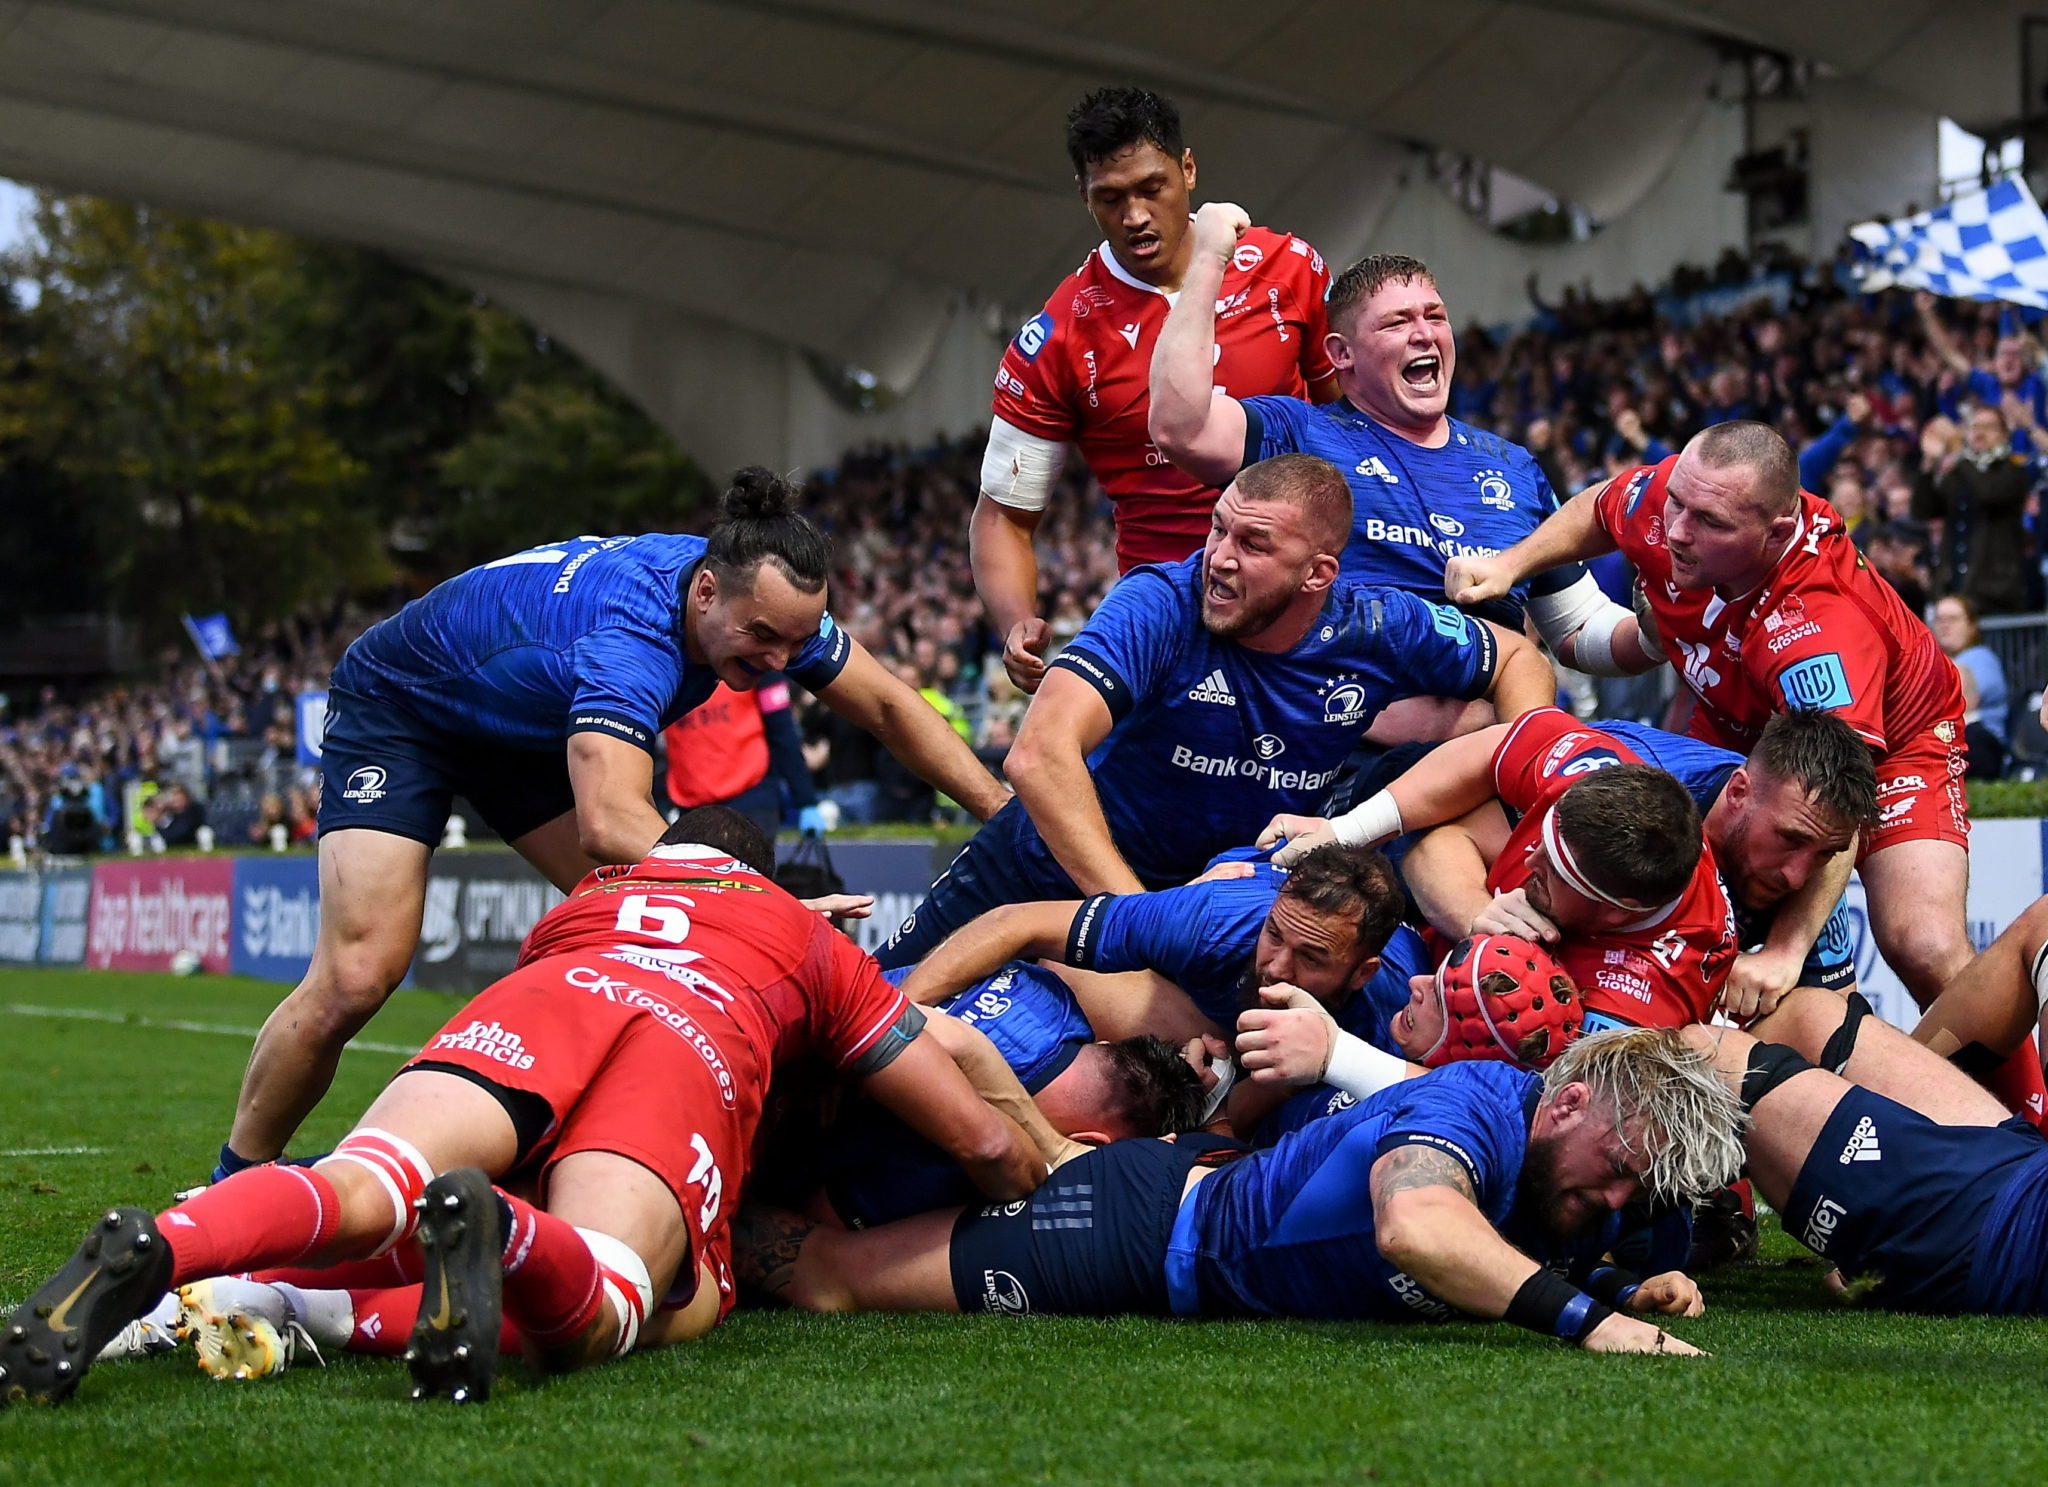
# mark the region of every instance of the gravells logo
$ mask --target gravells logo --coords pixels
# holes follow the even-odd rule
[[[358,803],[372,803],[383,798],[386,794],[387,772],[383,767],[373,765],[359,768],[349,776],[342,793],[345,800]]]

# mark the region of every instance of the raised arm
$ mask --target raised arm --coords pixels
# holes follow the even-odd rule
[[[1225,486],[1242,466],[1247,424],[1241,403],[1214,391],[1215,339],[1215,304],[1231,254],[1250,221],[1243,209],[1233,204],[1214,202],[1201,206],[1194,219],[1192,256],[1179,296],[1160,333],[1151,363],[1149,431],[1153,443],[1180,469],[1212,486]]]
[[[1107,736],[1114,722],[1108,706],[1094,687],[1071,672],[1057,667],[1046,676],[1006,761],[1006,769],[1019,797],[1056,860],[1084,893],[1138,893],[1146,889],[1115,847],[1086,763],[1087,755]]]
[[[1938,314],[1936,308],[1936,296],[1922,289],[1914,294],[1914,305],[1930,346],[1945,364],[1959,376],[1967,378],[1973,369],[1970,361],[1957,344]]]
[[[911,688],[881,666],[859,642],[852,642],[847,660],[836,678],[818,691],[819,700],[881,741],[891,754],[931,785],[960,803],[978,819],[987,821],[1009,798],[1001,783],[983,766],[954,728]]]
[[[1517,584],[1534,575],[1569,562],[1584,560],[1614,550],[1616,545],[1600,521],[1594,504],[1607,483],[1603,481],[1583,490],[1546,519],[1529,535],[1496,557],[1454,557],[1446,565],[1445,592],[1448,599],[1460,605],[1472,605],[1503,597]]]
[[[939,945],[901,982],[900,989],[914,1004],[931,1005],[968,988],[994,974],[1012,960],[1061,959],[1076,911],[1082,906],[1079,900],[1022,903],[997,907],[968,922]]]
[[[1286,841],[1271,858],[1276,865],[1288,868],[1313,849],[1335,840],[1348,845],[1378,845],[1396,836],[1460,818],[1495,795],[1492,758],[1511,725],[1502,723],[1448,740],[1432,749],[1384,789],[1336,819],[1278,814],[1257,839],[1262,849]]]

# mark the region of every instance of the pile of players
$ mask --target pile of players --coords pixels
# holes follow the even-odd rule
[[[1312,247],[1215,202],[1189,217],[1195,164],[1163,99],[1118,88],[1085,99],[1070,123],[1077,181],[1106,238],[1004,355],[974,537],[978,581],[1032,705],[1006,768],[1014,795],[825,612],[826,544],[779,479],[742,471],[710,536],[577,537],[460,574],[362,637],[335,670],[323,768],[320,938],[311,969],[262,1030],[213,1182],[159,1214],[116,1208],[0,1332],[0,1399],[63,1399],[97,1358],[196,1346],[209,1372],[258,1377],[328,1346],[405,1355],[418,1396],[483,1399],[508,1352],[558,1370],[704,1334],[744,1295],[812,1308],[1506,1320],[1598,1351],[1693,1352],[1663,1321],[1696,1314],[1694,1205],[1725,1208],[1742,1173],[1798,1237],[1878,1303],[1951,1312],[2048,1310],[2048,1161],[2032,1035],[2048,992],[2048,904],[1973,957],[1962,927],[1967,835],[1958,677],[1925,628],[1866,567],[1775,431],[1749,422],[1710,427],[1676,456],[1558,501],[1527,452],[1445,415],[1456,350],[1436,284],[1414,259],[1374,256],[1330,279]],[[797,902],[773,883],[771,842],[719,806],[664,824],[649,801],[652,741],[721,680],[741,690],[784,670],[985,822],[875,959],[830,926],[854,901]],[[536,925],[518,961],[410,1060],[330,1153],[282,1158],[349,1039],[401,980],[416,942],[429,855],[456,793],[570,896]],[[1116,498],[1122,581],[1056,657],[1036,616],[1031,531],[1070,440]],[[1564,662],[1601,675],[1678,666],[1694,706],[1684,734],[1572,718],[1531,629]],[[1855,996],[1842,887],[1860,865],[1877,944],[1927,1011],[1910,1039]],[[1618,548],[1641,576],[1633,610],[1609,602],[1577,564]]]

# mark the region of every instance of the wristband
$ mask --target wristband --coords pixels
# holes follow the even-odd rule
[[[1404,829],[1400,808],[1390,791],[1383,789],[1352,810],[1333,819],[1330,824],[1336,841],[1346,846],[1368,846],[1400,835]]]
[[[1598,1301],[1617,1308],[1625,1308],[1640,1289],[1642,1280],[1630,1271],[1614,1265],[1602,1265],[1594,1270],[1587,1279],[1585,1290]]]
[[[1613,1313],[1611,1309],[1549,1270],[1538,1269],[1524,1282],[1508,1305],[1503,1319],[1513,1324],[1573,1342],[1581,1342]]]
[[[217,1184],[241,1171],[264,1164],[241,1156],[233,1150],[229,1144],[224,1142],[219,1152],[217,1164],[210,1178],[211,1183]]]
[[[1375,1048],[1358,1037],[1333,1026],[1331,1053],[1322,1075],[1322,1081],[1360,1100],[1407,1078],[1409,1066],[1405,1060]]]

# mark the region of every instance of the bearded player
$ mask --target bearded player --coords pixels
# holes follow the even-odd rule
[[[986,1194],[1009,1201],[1027,1194],[1048,1169],[1034,1138],[982,1099],[871,960],[758,872],[722,849],[673,841],[634,866],[600,869],[534,928],[520,968],[476,998],[395,1077],[337,1149],[310,1167],[263,1165],[234,1174],[155,1218],[142,1209],[110,1210],[60,1271],[15,1313],[0,1340],[0,1400],[50,1402],[70,1394],[101,1347],[168,1290],[199,1278],[288,1265],[339,1266],[417,1243],[423,1293],[408,1355],[418,1396],[482,1400],[492,1385],[504,1315],[546,1367],[568,1369],[626,1352],[647,1324],[666,1341],[702,1336],[732,1305],[727,1213],[745,1175],[771,1071],[802,1053],[822,1057],[962,1164]],[[513,1173],[537,1183],[538,1204],[492,1184]]]
[[[1183,559],[1201,547],[1217,492],[1229,479],[1204,482],[1175,467],[1149,440],[1147,378],[1155,344],[1191,264],[1190,199],[1197,180],[1194,153],[1185,147],[1178,110],[1160,94],[1115,86],[1088,94],[1068,117],[1067,142],[1078,190],[1105,239],[1016,335],[997,370],[992,423],[970,535],[973,574],[1015,685],[1034,693],[1044,674],[1048,628],[1038,613],[1038,569],[1032,541],[1072,442],[1113,503],[1118,568]],[[1302,239],[1250,226],[1221,275],[1204,282],[1218,304],[1217,354],[1204,373],[1235,396],[1276,393],[1322,400],[1334,395],[1323,335],[1327,273],[1321,256]]]

